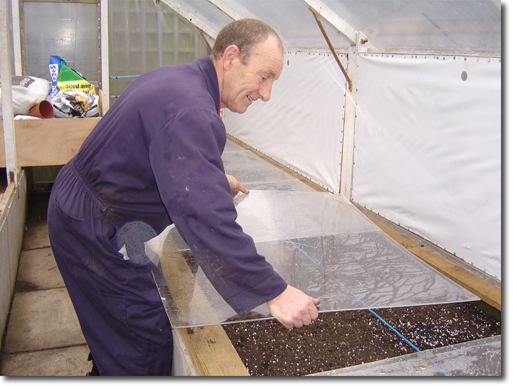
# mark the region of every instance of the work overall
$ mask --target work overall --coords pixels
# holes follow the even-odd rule
[[[49,203],[48,216],[48,227],[52,250],[80,322],[82,330],[100,375],[171,375],[173,346],[171,326],[151,272],[151,262],[140,264],[124,259],[122,254],[118,252],[121,247],[117,235],[121,225],[120,221],[77,173],[72,162],[63,167],[53,188]],[[133,239],[135,249],[143,241]]]
[[[236,221],[237,214],[221,156],[226,142],[226,130],[219,116],[220,95],[216,69],[208,56],[191,63],[162,67],[146,72],[133,81],[97,124],[73,159],[62,168],[53,186],[49,204],[48,221],[51,245],[100,375],[171,374],[172,336],[170,324],[152,276],[152,263],[133,258],[144,254],[144,242],[160,233],[172,223],[190,248],[195,260],[219,294],[240,316],[284,292],[287,284],[257,250],[253,240]],[[141,225],[139,230],[128,235],[124,232],[133,222]],[[124,247],[128,253],[127,260],[122,252]]]

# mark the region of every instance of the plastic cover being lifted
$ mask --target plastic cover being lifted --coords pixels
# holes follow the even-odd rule
[[[258,252],[264,256],[288,283],[321,300],[319,311],[328,311],[436,304],[479,300],[475,296],[437,272],[393,240],[368,219],[345,198],[330,193],[293,191],[252,190],[243,200],[237,203],[238,222],[248,234],[254,238]],[[154,267],[154,276],[172,324],[175,328],[212,325],[247,320],[271,318],[267,305],[263,304],[242,317],[238,316],[216,291],[196,263],[189,249],[174,227],[170,226],[159,236],[147,242],[147,246],[160,257],[160,265]]]

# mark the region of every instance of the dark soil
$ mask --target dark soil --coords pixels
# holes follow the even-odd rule
[[[330,312],[320,313],[318,318],[310,325],[297,329],[288,330],[275,320],[265,320],[253,322],[244,322],[224,325],[224,329],[249,372],[252,376],[296,376],[312,374],[385,359],[416,352],[413,348],[369,310]],[[472,303],[458,303],[452,304],[372,310],[411,343],[421,351],[446,346],[501,334],[500,314],[498,320],[478,308]]]
[[[7,183],[6,169],[4,168],[0,168],[0,194],[3,194],[5,191],[8,184]]]

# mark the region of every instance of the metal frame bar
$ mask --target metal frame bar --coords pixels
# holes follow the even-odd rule
[[[345,97],[345,104],[343,130],[343,141],[341,165],[340,177],[340,194],[350,200],[352,199],[353,181],[354,147],[354,139],[356,115],[356,93],[357,67],[358,45],[350,48],[347,59],[348,65],[348,72],[350,77],[356,81],[353,85],[353,90],[346,90]]]
[[[15,75],[22,75],[22,63],[21,40],[20,15],[20,0],[11,0],[12,8],[12,35],[13,47],[14,65],[14,69]]]
[[[101,88],[105,97],[102,102],[104,107],[104,112],[106,112],[110,105],[110,92],[109,51],[109,35],[108,24],[109,26],[108,18],[109,14],[108,9],[108,0],[100,0],[100,60]],[[104,97],[101,94],[100,97]]]
[[[368,41],[367,37],[366,37],[342,19],[321,0],[303,0],[308,6],[312,8],[325,19],[334,27],[343,34],[343,35],[349,42],[352,46],[356,46],[358,42],[358,38],[362,39],[364,42]]]
[[[210,37],[215,40],[217,36],[218,32],[214,30],[201,21],[199,18],[171,0],[160,0],[180,15],[185,18],[194,25],[206,33]]]
[[[208,0],[208,1],[230,17],[235,20],[246,18],[248,16],[245,16],[237,10],[228,4],[223,0]]]

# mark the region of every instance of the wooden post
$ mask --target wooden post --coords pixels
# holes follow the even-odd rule
[[[0,1],[0,64],[1,86],[2,93],[1,100],[3,123],[3,143],[0,148],[0,155],[1,159],[0,162],[4,162],[2,166],[6,166],[7,179],[9,184],[14,183],[17,187],[18,171],[18,167],[16,153],[16,143],[14,129],[14,117],[12,103],[12,83],[11,72],[10,35],[9,20],[7,6],[7,1]]]

